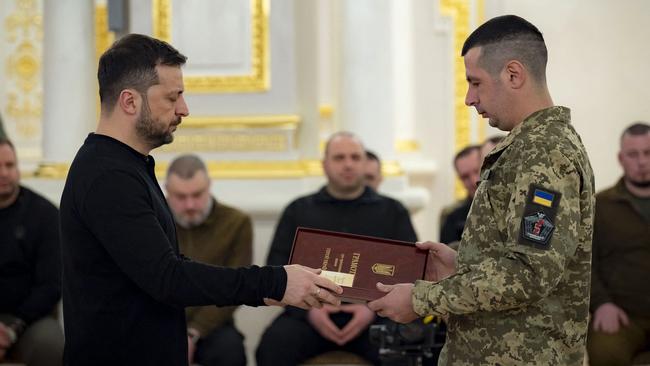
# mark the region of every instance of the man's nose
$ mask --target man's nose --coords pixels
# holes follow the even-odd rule
[[[182,117],[187,117],[189,114],[189,109],[185,100],[182,94],[179,98],[178,104],[176,110],[176,114]]]
[[[465,99],[465,104],[468,106],[473,106],[475,105],[477,101],[475,95],[475,93],[470,89],[472,88],[468,88]]]

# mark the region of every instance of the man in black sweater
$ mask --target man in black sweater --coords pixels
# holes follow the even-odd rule
[[[53,315],[57,303],[60,297],[60,269],[58,215],[58,209],[47,200],[19,183],[20,177],[15,150],[12,143],[5,138],[0,137],[0,364],[4,361],[17,361],[32,366],[61,365],[61,357],[63,350],[63,336],[60,325]]]
[[[188,361],[186,326],[184,307],[210,304],[219,306],[243,304],[254,306],[287,304],[305,308],[320,307],[324,303],[339,304],[332,292],[342,292],[340,287],[317,275],[320,271],[300,266],[251,267],[234,269],[212,266],[187,260],[179,254],[174,218],[154,175],[154,158],[147,154],[153,149],[173,140],[173,133],[189,111],[184,99],[181,67],[187,58],[167,43],[142,35],[131,34],[118,41],[100,57],[98,72],[101,114],[96,133],[90,134],[76,155],[69,172],[61,200],[61,227],[63,274],[63,295],[66,339],[64,361],[66,365],[186,365]]]

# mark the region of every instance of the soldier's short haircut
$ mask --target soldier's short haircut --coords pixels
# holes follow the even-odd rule
[[[207,174],[207,170],[205,164],[198,156],[191,154],[182,155],[173,160],[169,166],[167,172],[167,178],[173,174],[174,174],[184,180],[191,179],[197,172],[201,171]]]
[[[454,158],[454,164],[460,159],[467,156],[476,151],[480,153],[480,145],[478,145],[472,144],[474,145],[469,145],[457,152]]]
[[[357,140],[361,146],[364,150],[365,152],[365,149],[362,142],[354,133],[347,131],[340,131],[331,135],[328,139],[325,145],[324,157],[328,157],[329,147],[330,145],[333,140],[339,137],[346,137],[352,139]]]
[[[14,145],[10,139],[6,137],[0,136],[0,146],[3,145],[8,145],[11,149],[15,151],[15,149]]]
[[[493,77],[498,76],[505,64],[511,60],[516,60],[522,63],[538,83],[545,85],[546,81],[547,50],[542,33],[534,25],[522,18],[514,15],[506,15],[491,19],[480,26],[468,37],[463,46],[461,56],[465,56],[470,49],[481,46],[481,53],[477,64]]]
[[[146,93],[148,88],[159,83],[158,76],[155,68],[160,65],[171,66],[180,66],[186,63],[187,58],[166,42],[142,34],[130,34],[117,41],[100,56],[98,71],[99,93],[102,110],[108,111],[112,110],[122,90],[129,88],[135,89],[142,94]]]

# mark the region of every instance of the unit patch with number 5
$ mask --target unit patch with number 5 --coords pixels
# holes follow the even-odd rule
[[[555,228],[555,218],[561,197],[560,193],[545,188],[539,185],[531,184],[529,190],[524,209],[524,213],[522,217],[519,240],[520,244],[532,246],[539,249],[548,249],[550,241]]]

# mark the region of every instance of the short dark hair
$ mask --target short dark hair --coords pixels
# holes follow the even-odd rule
[[[367,150],[365,151],[366,155],[366,159],[369,161],[377,161],[381,171],[381,167],[382,163],[381,160],[377,154],[370,150]]]
[[[534,25],[522,18],[514,15],[505,15],[490,19],[472,32],[463,45],[461,56],[465,56],[468,51],[475,47],[481,47],[481,54],[479,60],[479,65],[494,77],[499,73],[507,61],[515,59],[521,62],[530,72],[534,79],[545,85],[546,79],[547,50],[542,33]]]
[[[379,162],[380,164],[381,162],[381,161],[378,155],[372,151],[371,150],[367,150],[365,151],[366,155],[366,158],[369,160],[374,160]]]
[[[650,125],[647,123],[642,121],[639,121],[635,122],[624,130],[621,136],[621,141],[626,135],[637,136],[644,135],[650,133]]]
[[[132,88],[144,95],[149,87],[158,83],[158,75],[155,68],[159,65],[178,66],[185,64],[187,58],[166,42],[142,34],[130,34],[117,41],[100,57],[98,69],[99,95],[102,108],[108,111],[112,110],[122,90]]]
[[[474,145],[469,145],[457,152],[454,158],[454,164],[460,159],[466,156],[471,154],[472,152],[476,151],[480,153],[480,145],[478,145],[472,144]]]
[[[8,145],[11,149],[15,151],[15,147],[11,140],[9,138],[2,136],[0,136],[0,145]]]
[[[190,179],[199,171],[204,171],[207,176],[207,171],[206,167],[204,163],[198,156],[191,154],[187,154],[178,157],[172,161],[168,168],[167,173],[167,177],[171,176],[173,173],[183,179]]]

